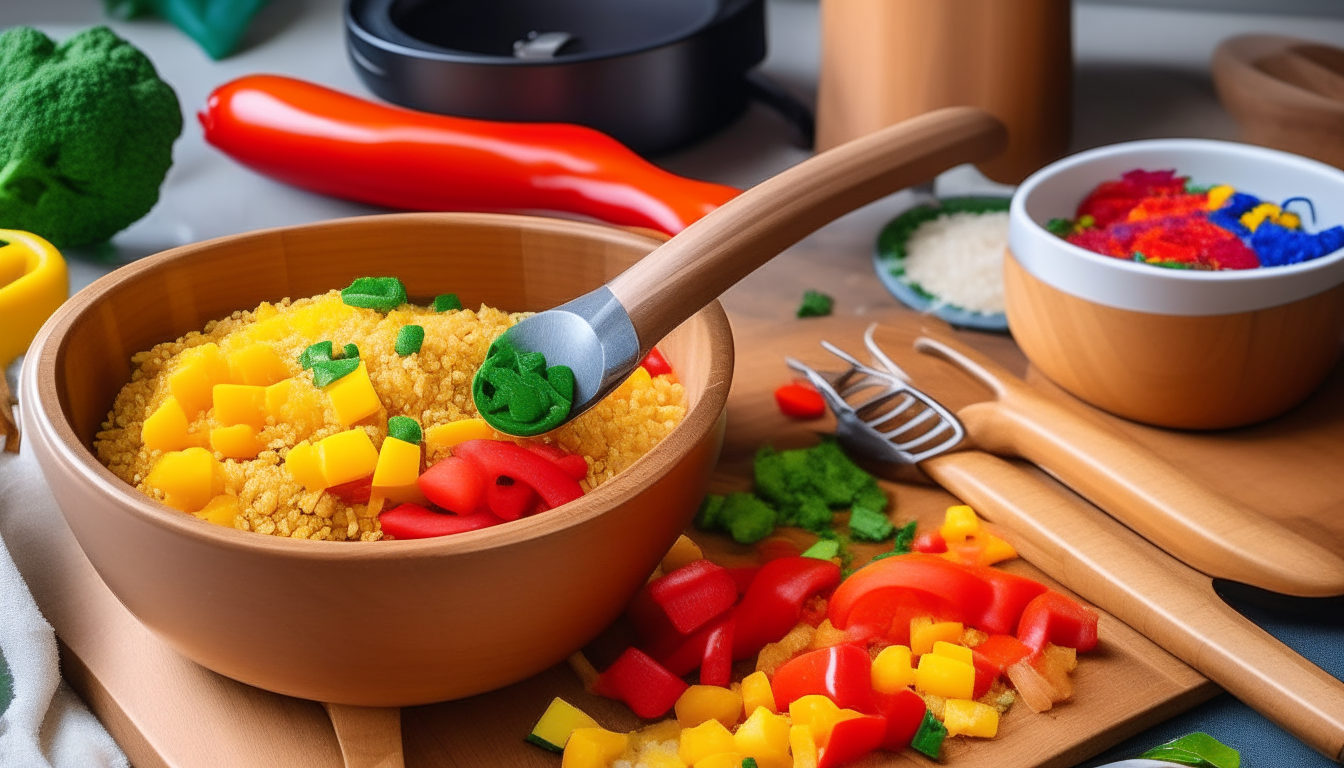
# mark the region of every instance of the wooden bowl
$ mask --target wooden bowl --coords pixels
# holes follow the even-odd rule
[[[1219,272],[1165,269],[1104,256],[1067,243],[1043,228],[1052,217],[1072,217],[1080,200],[1099,183],[1133,169],[1175,169],[1200,184],[1226,183],[1270,201],[1305,195],[1314,201],[1318,223],[1308,228],[1314,232],[1344,222],[1344,172],[1319,162],[1280,151],[1227,142],[1177,139],[1133,142],[1091,150],[1054,163],[1031,176],[1016,191],[1010,211],[1009,253],[1005,261],[1005,302],[1010,331],[1033,365],[1062,387],[1088,403],[1125,418],[1164,427],[1208,429],[1240,426],[1268,419],[1293,407],[1318,387],[1339,358],[1344,327],[1344,250],[1297,265]]]
[[[368,706],[407,706],[468,696],[522,680],[566,658],[614,620],[694,515],[722,443],[733,352],[729,322],[715,301],[659,343],[686,389],[689,410],[679,427],[634,465],[581,499],[551,511],[488,529],[434,539],[364,543],[339,543],[281,539],[216,526],[149,500],[103,467],[89,448],[118,391],[131,375],[130,355],[262,301],[319,294],[365,274],[398,275],[414,298],[455,291],[468,306],[482,303],[512,310],[544,310],[599,286],[659,244],[652,238],[596,225],[531,217],[475,214],[409,214],[355,218],[232,236],[166,251],[117,270],[69,300],[40,331],[21,375],[22,418],[29,440],[60,507],[83,550],[111,591],[143,623],[181,653],[211,670],[269,691],[332,703]]]

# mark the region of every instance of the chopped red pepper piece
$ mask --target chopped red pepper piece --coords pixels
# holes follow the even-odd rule
[[[553,445],[538,443],[527,443],[526,449],[547,459],[555,464],[574,480],[581,481],[587,477],[588,467],[586,460],[580,455],[567,453]]]
[[[829,613],[832,624],[838,628],[865,627],[899,643],[908,642],[909,620],[920,615],[967,623],[972,619],[984,615],[994,593],[984,579],[965,568],[935,555],[913,553],[885,558],[871,562],[849,577],[835,592],[830,601]]]
[[[771,682],[776,705],[783,712],[791,703],[802,696],[813,694],[825,695],[839,707],[869,713],[876,712],[871,684],[871,658],[866,650],[855,645],[843,644],[804,653],[783,664],[776,672]]]
[[[826,404],[822,396],[812,385],[802,382],[795,381],[781,386],[775,390],[774,395],[779,410],[785,415],[793,419],[804,420],[818,419],[825,415],[827,409]]]
[[[1016,629],[1024,609],[1032,600],[1047,591],[1047,587],[1031,579],[987,566],[966,566],[969,572],[980,577],[991,587],[992,595],[989,604],[979,617],[968,617],[968,623],[991,634],[1012,634]]]
[[[456,445],[453,450],[455,456],[474,463],[490,477],[506,475],[531,487],[549,507],[554,508],[583,496],[579,483],[550,461],[509,441],[481,440],[471,440]]]
[[[973,649],[973,654],[985,658],[1000,674],[1012,665],[1033,654],[1033,650],[1015,637],[1007,634],[992,634],[983,642]]]
[[[882,716],[866,715],[862,717],[852,718],[835,723],[825,745],[819,746],[817,768],[836,768],[850,763],[868,754],[882,745],[889,727],[887,718]]]
[[[449,456],[428,468],[418,479],[418,486],[427,499],[442,508],[458,514],[467,515],[482,509],[485,503],[487,477],[478,465],[455,456]]]
[[[348,505],[360,504],[366,504],[370,501],[373,474],[364,477],[334,486],[328,487],[325,492],[335,495]]]
[[[503,520],[487,511],[464,515],[434,512],[416,504],[404,503],[379,514],[379,520],[384,533],[397,539],[429,538],[475,530],[500,524]]]
[[[1039,652],[1048,642],[1085,652],[1096,647],[1098,615],[1095,611],[1058,592],[1048,590],[1027,604],[1022,613],[1017,629],[1017,638],[1029,647]]]
[[[526,484],[516,481],[508,475],[500,475],[487,485],[485,495],[486,503],[492,513],[504,520],[509,521],[518,519],[525,514],[533,511],[536,505],[537,497],[535,491]]]
[[[727,687],[731,684],[732,660],[732,645],[735,623],[732,617],[728,616],[715,624],[710,630],[707,636],[703,658],[700,667],[699,682],[704,685]]]
[[[900,752],[909,746],[923,719],[927,707],[922,697],[908,688],[892,694],[874,692],[874,698],[878,710],[886,719],[886,731],[881,745],[882,749],[893,752]]]
[[[652,376],[664,375],[672,373],[672,368],[668,362],[657,347],[653,347],[640,365]]]
[[[628,613],[637,630],[646,642],[656,643],[669,634],[685,635],[695,631],[732,607],[738,596],[736,584],[726,569],[705,558],[689,563],[648,583],[636,596],[629,609]]]
[[[622,701],[639,717],[646,719],[660,717],[670,710],[689,685],[642,651],[632,647],[626,649],[608,669],[599,676],[593,688],[597,694]]]
[[[828,561],[796,556],[776,559],[763,565],[734,612],[737,622],[734,640],[733,659],[744,659],[754,655],[767,644],[778,641],[797,624],[807,601],[813,596],[829,594],[841,582],[840,566]]]
[[[911,544],[911,550],[920,553],[940,554],[948,550],[947,544],[940,530],[934,529],[918,533]]]
[[[719,624],[715,622],[687,636],[669,635],[660,640],[649,643],[646,647],[650,655],[671,672],[679,676],[688,674],[703,664],[710,636]]]
[[[727,568],[728,573],[733,579],[736,586],[739,597],[745,594],[753,581],[760,570],[760,566],[749,566],[747,567],[741,567]]]

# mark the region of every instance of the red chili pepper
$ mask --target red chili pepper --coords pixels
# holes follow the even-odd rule
[[[826,413],[827,407],[822,395],[812,385],[802,382],[792,382],[781,386],[775,390],[774,395],[779,410],[785,415],[791,418],[801,420],[809,420],[821,418]]]
[[[881,746],[886,751],[899,752],[909,747],[924,718],[926,707],[924,700],[910,689],[904,689],[892,694],[874,692],[874,698],[878,711],[887,719],[886,730]]]
[[[700,668],[699,682],[704,685],[729,686],[731,681],[732,665],[732,646],[735,629],[735,622],[731,615],[721,620],[711,627],[706,640],[704,653]]]
[[[736,584],[726,569],[705,558],[689,563],[646,584],[631,602],[628,613],[637,631],[646,642],[657,644],[669,635],[688,635],[729,610],[738,599]]]
[[[475,530],[500,524],[503,520],[487,511],[464,515],[434,512],[416,504],[404,503],[380,513],[379,518],[383,532],[397,539],[429,538]]]
[[[1034,599],[1047,591],[1047,587],[1031,579],[987,566],[966,566],[967,570],[985,581],[993,591],[989,605],[979,617],[968,617],[968,623],[989,633],[1005,635],[1012,634],[1016,629],[1025,607]]]
[[[583,490],[576,481],[553,463],[509,441],[483,440],[469,440],[453,447],[454,456],[473,463],[482,469],[488,477],[508,476],[531,487],[549,507],[554,508],[583,496]]]
[[[831,597],[829,613],[832,624],[843,630],[852,626],[872,628],[894,642],[908,642],[909,620],[920,615],[961,622],[984,615],[993,597],[993,590],[983,578],[958,565],[936,555],[914,553],[884,558],[870,563],[846,579]]]
[[[1017,638],[1035,651],[1041,651],[1047,642],[1085,652],[1096,647],[1098,615],[1095,611],[1060,593],[1050,590],[1033,599],[1023,610],[1017,630]]]
[[[585,214],[617,225],[646,227],[672,235],[739,193],[734,188],[678,177],[646,161],[615,140],[590,128],[564,124],[491,122],[429,114],[372,102],[300,80],[272,75],[252,75],[224,84],[213,91],[199,117],[207,141],[239,162],[272,178],[323,194],[395,208],[414,210],[555,210]]]
[[[587,477],[588,471],[588,466],[583,456],[576,454],[570,454],[552,445],[537,443],[528,443],[525,448],[553,462],[574,480],[581,481]]]
[[[652,376],[664,375],[672,373],[672,368],[668,362],[657,347],[653,347],[640,365]]]
[[[918,533],[914,539],[911,546],[912,551],[923,553],[938,554],[946,552],[948,548],[940,530],[934,529]]]
[[[817,768],[836,768],[850,763],[868,754],[882,745],[889,727],[887,717],[868,715],[862,717],[847,719],[835,723],[825,745],[819,747]]]
[[[807,601],[813,596],[829,594],[840,582],[840,566],[828,561],[798,556],[781,558],[766,563],[758,573],[734,612],[737,624],[734,639],[733,659],[744,659],[754,655],[768,643],[778,641],[797,624]]]
[[[485,502],[487,476],[478,465],[456,456],[450,456],[427,468],[417,481],[418,487],[425,497],[439,507],[458,514],[466,515],[483,509]]]
[[[608,669],[600,675],[594,685],[594,690],[597,694],[622,701],[639,717],[646,719],[660,717],[670,710],[688,685],[642,651],[632,647],[626,649]]]
[[[536,505],[537,495],[531,487],[506,475],[500,475],[487,484],[485,496],[486,503],[492,513],[506,521],[515,520],[533,511]]]
[[[366,504],[370,501],[373,474],[328,488],[326,492],[336,496],[348,505],[359,504]]]
[[[775,703],[782,712],[793,702],[804,695],[818,694],[827,696],[839,707],[869,713],[876,712],[871,683],[871,658],[866,650],[855,645],[843,644],[804,653],[791,659],[778,668],[771,682]]]

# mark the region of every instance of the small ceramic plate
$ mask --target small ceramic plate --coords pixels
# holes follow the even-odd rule
[[[874,268],[883,285],[902,303],[918,311],[932,314],[955,326],[990,331],[1005,332],[1009,329],[1004,313],[983,313],[969,310],[943,302],[906,277],[904,273],[905,246],[910,236],[919,225],[942,215],[957,212],[981,213],[1009,211],[1010,197],[968,196],[940,198],[940,204],[926,203],[910,208],[889,222],[877,237],[874,255]]]

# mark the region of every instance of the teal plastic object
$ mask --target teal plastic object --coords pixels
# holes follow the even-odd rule
[[[266,4],[267,0],[104,0],[107,13],[115,18],[130,19],[153,15],[164,18],[197,42],[214,61],[227,57],[236,51],[253,17]]]

